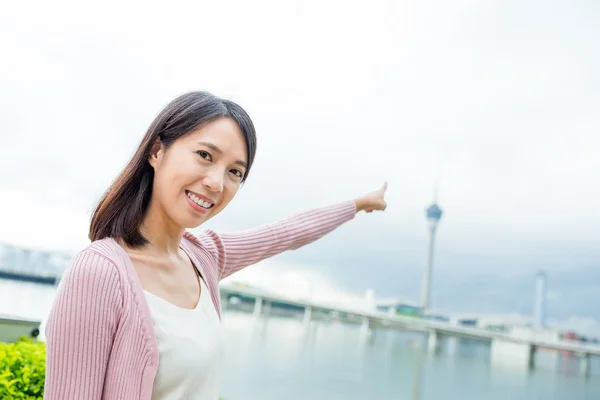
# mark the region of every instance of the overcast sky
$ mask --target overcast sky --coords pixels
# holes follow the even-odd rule
[[[274,1],[174,2],[167,3],[102,1],[95,9],[80,2],[10,2],[0,13],[0,129],[4,151],[0,163],[0,241],[49,249],[76,251],[87,245],[87,225],[92,207],[128,160],[154,116],[170,99],[187,90],[204,89],[239,102],[255,121],[259,139],[258,157],[248,182],[227,210],[207,225],[220,230],[245,229],[301,210],[349,199],[389,182],[388,211],[374,215],[362,215],[316,244],[274,259],[239,277],[266,282],[286,278],[300,293],[309,285],[322,285],[361,294],[369,286],[380,296],[418,300],[427,242],[424,208],[431,202],[436,178],[439,183],[439,203],[445,212],[439,229],[433,299],[437,307],[459,311],[531,313],[534,274],[540,269],[548,270],[550,316],[600,318],[596,305],[600,299],[600,207],[600,73],[600,3],[593,1],[369,1]]]

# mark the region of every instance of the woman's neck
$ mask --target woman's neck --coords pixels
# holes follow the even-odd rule
[[[184,229],[174,224],[167,216],[164,212],[155,207],[151,203],[142,223],[140,227],[140,233],[151,243],[148,247],[152,247],[155,252],[162,254],[178,254],[181,241],[184,231]]]

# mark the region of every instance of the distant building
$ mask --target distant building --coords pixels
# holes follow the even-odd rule
[[[31,282],[54,285],[60,280],[72,256],[55,252],[41,251],[5,244],[0,244],[0,278],[20,281]]]
[[[414,304],[396,299],[383,299],[375,302],[377,310],[383,312],[401,315],[412,316],[420,316],[422,313],[422,308]]]
[[[457,325],[466,326],[477,327],[478,325],[478,319],[474,318],[470,318],[472,319],[459,319],[455,322],[457,322]]]
[[[546,274],[543,272],[537,272],[535,279],[535,296],[534,307],[533,320],[534,326],[542,328],[546,326]]]

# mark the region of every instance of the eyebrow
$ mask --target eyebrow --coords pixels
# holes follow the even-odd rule
[[[216,152],[220,154],[224,153],[223,152],[220,148],[213,144],[208,142],[200,141],[198,143],[211,149]],[[236,160],[235,163],[245,168],[247,168],[247,163],[243,161],[239,160]]]

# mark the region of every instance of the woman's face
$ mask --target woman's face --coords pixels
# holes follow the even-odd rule
[[[149,161],[155,171],[152,199],[149,207],[157,207],[161,214],[165,215],[177,226],[183,228],[194,228],[216,215],[227,206],[239,189],[247,168],[246,146],[241,129],[232,118],[218,118],[200,128],[178,139],[167,149],[161,147],[150,155]]]

